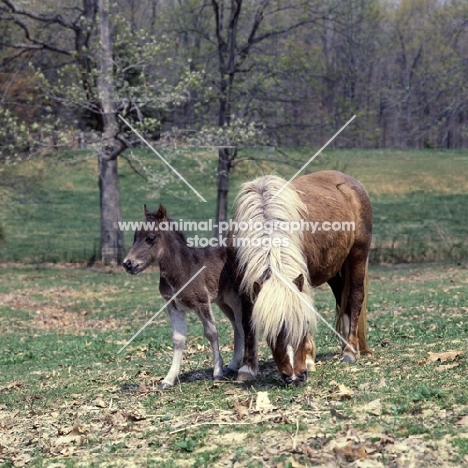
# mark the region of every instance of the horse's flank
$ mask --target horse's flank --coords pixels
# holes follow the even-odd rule
[[[319,227],[325,222],[354,223],[354,230],[350,231],[344,230],[332,231],[316,230],[315,233],[305,231],[303,241],[306,254],[310,281],[313,287],[318,286],[337,276],[341,278],[344,283],[340,299],[337,298],[337,312],[336,319],[337,331],[342,335],[346,334],[346,327],[343,322],[351,285],[352,278],[356,275],[356,268],[363,268],[364,284],[364,297],[359,316],[358,331],[359,351],[363,353],[370,352],[366,339],[368,266],[368,254],[372,233],[372,208],[367,194],[362,186],[354,178],[336,171],[324,171],[300,177],[294,181],[293,185],[299,196],[306,206],[306,211],[301,214],[308,219],[318,223]]]

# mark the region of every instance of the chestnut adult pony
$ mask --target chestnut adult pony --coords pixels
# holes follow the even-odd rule
[[[327,282],[335,295],[337,313],[336,318],[337,329],[346,341],[342,348],[342,361],[354,362],[359,353],[369,353],[366,338],[367,265],[372,233],[372,207],[367,194],[358,181],[337,171],[324,171],[303,176],[286,186],[286,181],[274,175],[263,176],[243,185],[237,199],[229,243],[229,254],[235,265],[236,284],[242,301],[245,348],[243,363],[238,375],[238,380],[246,380],[256,376],[258,365],[256,333],[262,333],[273,352],[273,356],[284,381],[296,385],[304,383],[307,378],[307,354],[316,352],[307,330],[315,325],[315,315],[310,294],[311,288]],[[245,228],[249,222],[254,229]],[[307,231],[305,222],[310,223]]]

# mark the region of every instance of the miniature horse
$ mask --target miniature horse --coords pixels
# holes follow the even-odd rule
[[[187,334],[186,313],[190,308],[194,310],[202,322],[205,335],[212,347],[214,363],[214,380],[236,372],[242,359],[244,338],[241,317],[240,302],[232,287],[233,283],[228,265],[226,247],[189,248],[182,232],[168,229],[172,220],[168,219],[166,209],[161,204],[158,211],[148,211],[145,204],[146,229],[135,230],[134,244],[123,261],[123,266],[127,272],[133,275],[138,274],[153,263],[158,263],[160,271],[159,291],[166,302],[178,291],[204,266],[206,267],[167,307],[172,326],[174,351],[172,365],[167,375],[161,383],[162,387],[173,386],[179,375],[182,356]],[[232,360],[223,374],[223,361],[219,351],[218,334],[211,307],[212,302],[216,303],[232,323],[234,331],[234,352]]]
[[[289,186],[286,181],[276,176],[264,176],[244,184],[237,198],[233,222],[234,227],[229,236],[228,256],[234,265],[235,285],[241,296],[245,342],[243,365],[239,370],[238,380],[247,380],[256,376],[258,364],[256,333],[262,332],[273,353],[275,361],[284,381],[296,385],[302,385],[307,379],[307,355],[311,348],[316,351],[306,330],[316,322],[309,290],[328,281],[336,300],[338,330],[344,338],[342,361],[353,362],[359,353],[369,353],[366,338],[367,269],[372,230],[372,208],[367,194],[362,186],[353,178],[336,171],[324,171],[299,177]],[[246,227],[249,222],[254,225],[259,223],[269,229],[241,229],[242,224]]]

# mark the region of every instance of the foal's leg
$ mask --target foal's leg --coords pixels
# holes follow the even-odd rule
[[[168,306],[168,311],[172,326],[173,336],[173,359],[171,367],[167,375],[161,383],[161,387],[163,388],[174,385],[176,380],[179,376],[182,357],[186,341],[187,330],[186,317],[186,312],[178,309],[172,302]]]
[[[252,302],[243,294],[241,295],[242,315],[242,324],[244,332],[244,338],[245,342],[244,347],[244,355],[242,365],[238,372],[237,381],[244,381],[253,379],[256,377],[258,370],[258,354],[257,341],[255,331],[251,325],[251,321],[253,306]]]
[[[214,370],[213,374],[214,380],[220,380],[223,376],[223,361],[219,349],[218,334],[210,303],[206,303],[204,304],[200,304],[195,310],[203,324],[205,337],[208,339],[212,348],[214,365]]]
[[[229,305],[223,301],[218,301],[218,306],[229,319],[232,325],[234,333],[234,350],[232,359],[224,371],[224,376],[227,377],[234,375],[242,362],[244,347],[244,331],[242,325],[242,311],[240,301],[236,298],[229,298],[224,299],[229,301],[231,305]]]

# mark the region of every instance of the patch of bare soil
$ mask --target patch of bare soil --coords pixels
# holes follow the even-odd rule
[[[0,329],[1,333],[15,332],[22,329],[33,328],[33,329],[50,331],[55,330],[63,332],[75,333],[87,330],[111,330],[116,329],[121,325],[121,321],[113,318],[95,319],[88,318],[93,312],[85,311],[76,311],[68,310],[64,307],[57,304],[46,304],[35,301],[30,298],[30,294],[38,294],[36,290],[29,289],[11,293],[0,295],[0,302],[4,305],[10,308],[13,312],[17,310],[28,311],[31,319],[27,321],[13,316],[0,322]],[[56,297],[62,296],[69,293],[73,293],[73,290],[67,291],[65,287],[53,292]]]

